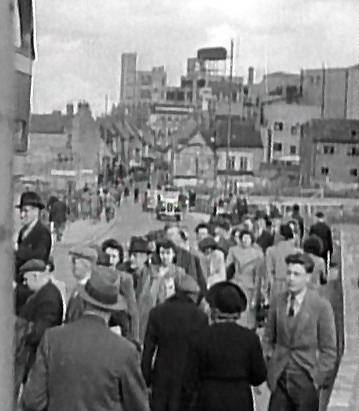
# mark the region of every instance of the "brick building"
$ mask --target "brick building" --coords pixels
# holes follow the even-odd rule
[[[359,120],[332,120],[312,120],[303,126],[301,132],[301,162],[300,166],[301,174],[301,183],[305,186],[309,186],[316,183],[327,184],[343,184],[354,185],[359,183]]]

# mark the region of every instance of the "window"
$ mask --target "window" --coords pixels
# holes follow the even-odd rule
[[[140,91],[140,95],[141,99],[151,99],[151,91],[146,89]]]
[[[246,157],[240,157],[240,170],[248,170],[248,158]]]
[[[359,145],[358,147],[354,146],[350,147],[348,147],[347,155],[350,156],[359,156]]]
[[[28,137],[26,129],[26,122],[22,120],[15,120],[14,134],[13,139],[14,137],[14,147],[16,152],[19,153],[26,153],[28,149]]]
[[[296,135],[297,133],[297,127],[296,126],[292,126],[291,129],[291,135]]]
[[[329,168],[327,167],[322,167],[321,170],[321,174],[324,175],[328,175],[329,173]]]
[[[352,168],[354,169],[350,169],[350,176],[357,177],[358,177],[359,173],[358,175],[358,169],[356,168]]]
[[[230,156],[229,159],[228,169],[233,170],[235,169],[235,156]]]
[[[276,151],[280,151],[278,152],[282,151],[282,143],[274,143],[273,146],[273,150]]]
[[[283,129],[283,122],[277,121],[274,124],[274,130],[277,131],[282,131]]]
[[[334,154],[335,150],[334,146],[328,145],[324,145],[323,148],[323,153],[326,154],[332,154],[330,155]]]
[[[295,155],[297,150],[297,147],[295,145],[291,145],[290,148],[290,154]]]

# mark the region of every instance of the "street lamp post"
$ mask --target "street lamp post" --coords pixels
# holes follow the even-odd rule
[[[227,198],[228,194],[229,176],[228,177],[229,167],[229,158],[230,146],[230,142],[232,131],[232,92],[233,70],[233,39],[231,40],[230,55],[230,64],[229,87],[229,96],[228,107],[227,130],[227,136],[226,159],[226,166],[225,189],[225,195]]]

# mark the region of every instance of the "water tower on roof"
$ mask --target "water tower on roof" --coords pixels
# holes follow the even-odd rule
[[[223,47],[212,47],[210,48],[202,48],[197,51],[197,58],[201,63],[202,70],[209,76],[226,76],[227,49]]]

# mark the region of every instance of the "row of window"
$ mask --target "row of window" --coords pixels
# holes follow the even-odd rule
[[[331,155],[335,154],[336,150],[334,145],[323,145],[322,150],[319,149],[319,152],[323,153],[321,154]],[[347,154],[347,156],[359,156],[359,146],[351,146],[353,147],[348,147]]]
[[[239,170],[247,171],[249,169],[248,164],[248,157],[243,156],[239,157]],[[234,156],[230,156],[229,159],[228,169],[233,170],[237,169],[236,166],[236,157]]]
[[[354,177],[358,177],[359,175],[358,169],[357,168],[353,168],[349,170],[349,175]],[[327,167],[321,167],[321,175],[327,176],[328,174],[329,176],[329,168]]]
[[[284,127],[284,123],[281,121],[275,121],[274,124],[274,131],[283,131]],[[293,135],[297,135],[298,133],[298,126],[294,125],[296,126],[291,126],[290,131],[292,136]]]
[[[283,148],[283,147],[282,143],[273,143],[273,151],[278,152],[282,152]],[[294,155],[297,154],[297,147],[295,145],[291,145],[290,148],[290,154]]]

